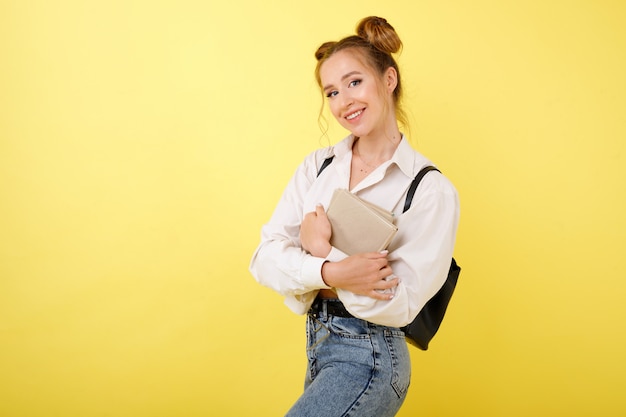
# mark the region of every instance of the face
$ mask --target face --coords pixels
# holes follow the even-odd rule
[[[331,113],[343,127],[359,138],[373,137],[384,134],[386,130],[396,124],[395,115],[393,111],[393,91],[397,83],[394,69],[390,68],[382,76],[365,64],[356,51],[343,50],[334,54],[323,63],[320,69],[320,78],[324,94],[327,98]]]

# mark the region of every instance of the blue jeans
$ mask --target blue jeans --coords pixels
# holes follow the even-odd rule
[[[286,417],[388,417],[395,416],[406,396],[410,380],[410,359],[404,334],[400,329],[378,325],[356,318],[335,316],[322,313],[317,317],[309,313],[307,317],[307,344],[308,370],[305,381],[305,389],[302,395],[288,412]]]

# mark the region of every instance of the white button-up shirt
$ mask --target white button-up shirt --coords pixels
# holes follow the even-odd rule
[[[377,324],[401,327],[411,322],[425,304],[445,282],[451,261],[459,218],[459,201],[457,191],[447,178],[435,171],[428,173],[422,180],[416,192],[409,210],[403,213],[406,194],[413,179],[424,166],[433,165],[429,160],[411,148],[404,136],[391,159],[378,167],[350,191],[368,201],[394,213],[398,232],[389,247],[388,259],[394,274],[400,281],[391,300],[377,300],[340,289],[336,289],[339,298],[351,314]],[[349,136],[335,146],[318,150],[306,157],[288,184],[269,222],[262,227],[260,244],[254,253],[249,269],[257,281],[285,296],[285,303],[295,313],[306,314],[319,290],[329,288],[322,279],[321,271],[323,262],[339,261],[349,256],[333,246],[327,258],[314,257],[302,249],[299,236],[301,223],[305,214],[315,210],[315,206],[320,203],[327,209],[334,190],[338,188],[349,189],[353,137]],[[318,170],[325,159],[334,154],[333,162],[317,177]]]

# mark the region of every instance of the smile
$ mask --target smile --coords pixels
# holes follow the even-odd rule
[[[359,110],[347,116],[346,117],[347,120],[351,120],[359,116],[363,113],[363,110]]]

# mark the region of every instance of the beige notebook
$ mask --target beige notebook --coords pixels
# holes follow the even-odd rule
[[[393,222],[393,214],[377,206],[362,199],[345,189],[336,189],[332,197],[327,212],[332,228],[330,244],[349,255],[365,252],[373,252],[385,250],[391,242],[398,229]]]

